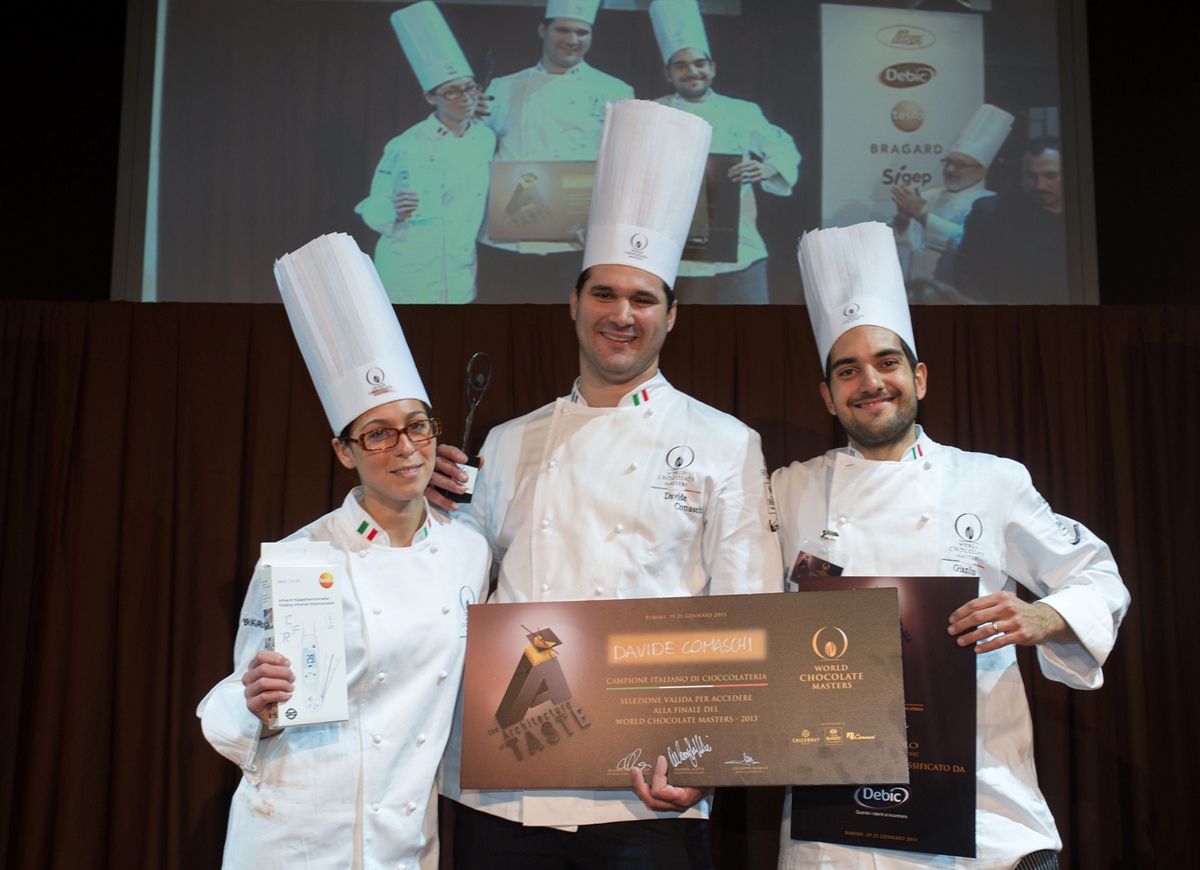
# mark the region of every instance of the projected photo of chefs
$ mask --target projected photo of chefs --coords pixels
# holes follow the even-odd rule
[[[236,13],[202,0],[173,0],[162,34],[161,106],[153,114],[160,142],[149,176],[141,293],[146,300],[271,302],[274,288],[259,275],[261,261],[333,228],[350,233],[372,257],[392,301],[418,304],[563,304],[579,277],[605,106],[628,98],[655,101],[705,119],[714,129],[704,180],[673,292],[682,304],[800,304],[804,295],[795,260],[796,238],[805,231],[875,221],[891,224],[913,304],[1056,304],[1093,301],[1099,289],[1082,281],[1094,256],[1087,230],[1090,177],[1071,172],[1075,152],[1060,145],[1087,135],[1077,114],[1061,113],[1058,0],[1028,0],[967,4],[954,0],[414,0],[285,0],[283,17],[273,4],[236,4]]]

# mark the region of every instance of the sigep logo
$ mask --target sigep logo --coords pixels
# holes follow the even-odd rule
[[[935,44],[936,40],[934,33],[926,29],[910,25],[893,25],[880,29],[876,34],[877,41],[888,47],[905,50],[920,50],[928,48]]]
[[[643,233],[635,233],[630,239],[631,246],[636,250],[640,251],[645,249],[648,245],[648,239]]]
[[[380,367],[372,367],[365,375],[367,382],[373,386],[378,386],[384,382],[385,378],[385,373]]]
[[[824,626],[815,632],[812,639],[812,647],[817,656],[823,660],[835,660],[844,656],[848,648],[848,638],[843,630],[835,626]]]
[[[903,804],[910,798],[910,792],[908,788],[898,786],[890,787],[862,786],[855,791],[854,796],[855,803],[864,808],[871,809],[878,809],[893,808]]]
[[[893,65],[882,70],[879,76],[880,82],[889,88],[903,89],[921,86],[932,80],[937,73],[935,68],[927,64],[907,62]]]

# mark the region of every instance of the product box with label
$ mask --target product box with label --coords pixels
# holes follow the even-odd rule
[[[262,544],[261,573],[266,648],[276,650],[290,660],[295,679],[293,695],[289,700],[270,705],[270,727],[275,728],[341,721],[348,719],[346,669],[342,611],[342,585],[345,581],[343,570],[329,559],[329,542],[297,541]]]

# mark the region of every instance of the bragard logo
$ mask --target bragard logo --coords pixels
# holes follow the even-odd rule
[[[842,310],[845,317],[852,317],[858,314],[860,310],[859,304],[855,303],[850,303]]]
[[[862,786],[855,791],[854,796],[855,803],[864,808],[871,809],[883,809],[896,807],[906,802],[910,796],[909,789],[897,786],[891,787],[884,787]]]
[[[926,84],[936,76],[936,69],[928,64],[916,63],[900,63],[888,67],[881,71],[879,78],[880,82],[888,87],[899,89],[916,87]]]
[[[640,251],[645,249],[648,245],[648,239],[643,233],[635,233],[630,239],[631,246],[636,250]]]
[[[824,626],[815,632],[812,639],[812,647],[817,656],[823,660],[832,660],[841,658],[848,650],[848,638],[843,630],[835,626]]]
[[[687,446],[676,446],[669,451],[666,457],[666,464],[673,469],[681,469],[689,467],[694,461],[694,453],[693,449]]]
[[[928,48],[935,44],[936,40],[934,33],[926,29],[910,25],[893,25],[880,29],[876,34],[877,40],[887,47],[905,50],[919,50]]]
[[[384,382],[385,378],[385,373],[380,367],[372,367],[366,374],[366,381],[373,386],[378,386]]]
[[[972,542],[976,542],[981,539],[983,533],[982,522],[980,518],[976,515],[971,513],[964,513],[957,518],[955,522],[955,530],[958,535],[963,541]]]

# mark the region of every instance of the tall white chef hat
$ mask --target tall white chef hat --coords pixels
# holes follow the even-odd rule
[[[430,92],[443,83],[457,78],[474,76],[472,70],[437,5],[431,0],[422,0],[392,13],[390,20],[405,54],[424,92]]]
[[[896,333],[917,353],[906,292],[892,229],[884,223],[868,222],[848,227],[809,231],[800,238],[798,256],[808,310],[822,364],[826,366],[832,346],[843,333],[855,327],[866,325],[880,326]]]
[[[584,21],[590,24],[594,24],[600,0],[548,0],[546,7],[545,17],[550,19],[557,18],[566,18]]]
[[[954,144],[950,147],[950,151],[962,153],[976,159],[983,167],[988,167],[1008,136],[1014,121],[1014,116],[1007,112],[989,104],[983,104],[976,112]]]
[[[699,6],[696,0],[655,0],[649,8],[655,34],[665,66],[675,53],[686,48],[690,48],[711,58],[711,53]]]
[[[583,268],[606,263],[634,266],[659,276],[670,288],[674,283],[704,174],[712,132],[710,124],[694,115],[650,101],[626,100],[607,105],[591,201]]]
[[[349,235],[339,233],[322,236],[275,261],[275,275],[291,326],[333,431],[336,435],[363,413],[379,405],[401,399],[418,399],[429,405],[428,397],[394,311],[373,264]]]

